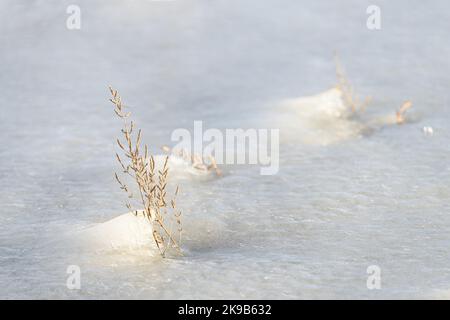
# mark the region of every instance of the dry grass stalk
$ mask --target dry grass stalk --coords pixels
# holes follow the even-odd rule
[[[116,152],[116,158],[122,169],[122,173],[129,179],[133,181],[138,193],[137,197],[132,193],[129,186],[124,183],[117,173],[115,173],[115,178],[119,184],[121,189],[127,193],[129,200],[126,204],[127,208],[136,215],[143,213],[150,222],[152,226],[153,232],[152,236],[163,258],[169,248],[174,248],[181,253],[180,245],[182,228],[181,225],[181,211],[177,210],[175,199],[179,190],[177,186],[173,199],[168,200],[167,191],[167,183],[169,170],[167,156],[161,170],[155,169],[155,162],[153,156],[149,155],[147,144],[142,145],[141,142],[142,133],[141,129],[135,129],[133,121],[128,120],[131,114],[129,112],[125,112],[121,97],[118,92],[110,87],[110,91],[112,95],[111,101],[115,107],[114,111],[119,118],[123,120],[122,139],[117,139],[117,143],[123,155],[122,157]],[[134,210],[130,200],[133,200],[139,203],[143,210]],[[168,227],[166,219],[171,221],[177,226],[175,232]]]
[[[214,172],[218,176],[222,176],[222,171],[218,168],[216,160],[213,155],[209,155],[207,162],[201,155],[195,154],[190,154],[187,150],[183,149],[176,151],[167,146],[162,146],[161,150],[162,149],[165,153],[174,155],[181,158],[189,163],[195,169],[200,171],[209,172]]]
[[[336,86],[342,93],[345,105],[350,108],[352,113],[356,113],[359,112],[364,111],[371,101],[371,97],[369,96],[367,97],[361,102],[360,98],[355,93],[351,84],[348,79],[337,55],[335,55],[336,74],[338,82]]]
[[[408,100],[409,101],[405,101],[398,111],[396,113],[396,123],[400,125],[401,124],[405,123],[406,119],[405,120],[405,115],[406,111],[412,107],[412,102]]]

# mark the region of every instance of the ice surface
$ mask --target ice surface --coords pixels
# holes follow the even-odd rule
[[[0,131],[0,298],[376,298],[447,297],[450,286],[450,183],[449,122],[450,46],[447,40],[450,25],[448,1],[376,1],[382,11],[382,30],[374,31],[366,29],[366,9],[373,1],[227,1],[78,1],[82,15],[81,31],[66,29],[66,6],[73,2],[4,0],[0,2]],[[177,128],[192,129],[194,119],[211,128],[281,128],[280,171],[276,176],[260,176],[258,167],[234,166],[221,179],[199,179],[189,176],[179,180],[182,192],[178,200],[184,219],[184,258],[164,259],[141,251],[100,251],[81,245],[80,233],[124,213],[124,197],[114,180],[114,139],[121,128],[108,100],[108,85],[115,86],[129,105],[153,153],[159,153],[159,146],[170,143],[170,133]],[[279,120],[279,101],[313,95],[335,85],[333,54],[336,50],[357,92],[374,98],[365,115],[369,120],[392,114],[408,98],[415,104],[408,114],[412,120],[404,125],[382,127],[368,135],[352,134],[332,143],[303,143],[303,139],[326,139],[346,133],[347,125],[315,136],[310,129]],[[367,269],[371,264],[381,267],[382,290],[367,290]],[[66,289],[68,265],[81,266],[81,291]],[[424,135],[423,127],[433,127],[433,135]],[[303,121],[311,129],[319,128]]]

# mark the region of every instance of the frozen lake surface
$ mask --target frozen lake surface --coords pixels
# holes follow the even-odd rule
[[[233,298],[256,299],[327,298],[450,298],[450,93],[449,1],[376,1],[381,8],[381,30],[366,29],[366,9],[372,1],[200,1],[77,1],[81,9],[81,30],[67,30],[67,1],[0,1],[0,134],[0,298]],[[156,154],[162,144],[170,144],[170,133],[177,128],[192,129],[194,120],[202,120],[209,128],[280,128],[280,172],[274,176],[260,176],[258,166],[224,167],[225,175],[219,179],[181,179],[182,193],[178,202],[184,213],[184,257],[171,259],[152,258],[144,251],[101,251],[78,244],[80,231],[125,213],[124,196],[114,180],[114,140],[120,127],[109,101],[108,84],[118,88]],[[335,84],[333,53],[337,50],[351,80],[361,94],[374,97],[365,115],[370,118],[392,113],[408,98],[415,104],[408,114],[412,120],[401,126],[389,126],[327,145],[303,143],[302,136],[312,134],[292,117],[289,122],[279,121],[279,101],[323,92]],[[81,290],[67,290],[67,265],[78,265],[81,269]],[[381,290],[368,290],[366,269],[373,264],[381,268]],[[433,127],[433,136],[422,133],[425,126]]]

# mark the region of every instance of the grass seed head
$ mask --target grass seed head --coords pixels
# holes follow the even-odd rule
[[[138,128],[136,137],[134,139],[135,131],[135,126],[134,122],[127,119],[131,116],[131,112],[125,112],[121,97],[116,89],[109,87],[110,92],[112,96],[110,100],[114,105],[114,112],[123,122],[122,132],[124,143],[117,139],[117,143],[122,153],[128,161],[124,162],[123,158],[116,152],[116,158],[126,176],[134,182],[134,186],[138,191],[139,197],[134,197],[130,189],[115,172],[115,178],[121,189],[125,191],[130,199],[133,199],[143,210],[134,210],[130,202],[126,202],[126,207],[137,216],[141,212],[149,220],[153,227],[152,236],[162,256],[165,256],[168,249],[175,248],[177,252],[181,253],[180,243],[181,239],[181,223],[180,219],[181,211],[175,212],[175,197],[178,193],[178,185],[173,199],[168,199],[167,192],[169,168],[168,162],[169,156],[166,157],[162,170],[158,170],[158,182],[154,181],[155,171],[155,161],[153,156],[149,154],[147,144],[144,145],[144,154],[141,155],[140,149],[142,137],[142,130]],[[178,227],[175,231],[168,228],[164,220],[163,215],[170,217]],[[171,207],[166,206],[168,202],[172,204]]]

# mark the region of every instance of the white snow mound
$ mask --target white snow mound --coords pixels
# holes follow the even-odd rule
[[[89,228],[83,232],[83,238],[96,250],[122,250],[145,249],[149,251],[152,255],[157,253],[158,250],[152,236],[152,226],[149,220],[140,212],[137,216],[130,212]]]
[[[281,138],[286,141],[300,141],[306,144],[321,145],[327,145],[339,142],[350,138],[359,136],[366,127],[363,123],[354,119],[349,108],[345,104],[342,97],[342,91],[336,88],[333,88],[316,95],[285,100],[279,104],[279,113],[276,121],[279,121],[280,126],[283,130]]]

